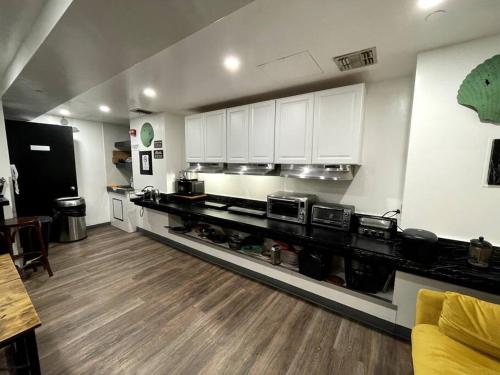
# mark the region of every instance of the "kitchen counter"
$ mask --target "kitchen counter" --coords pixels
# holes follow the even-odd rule
[[[122,195],[125,195],[129,193],[134,191],[134,188],[125,186],[118,186],[114,187],[110,186],[107,186],[107,191],[110,192]]]
[[[253,234],[257,234],[277,240],[287,241],[298,245],[319,247],[337,254],[365,261],[382,263],[397,270],[495,294],[500,294],[500,251],[497,250],[491,265],[488,269],[475,269],[467,264],[468,243],[443,239],[439,239],[439,250],[440,256],[433,264],[425,264],[410,260],[404,257],[401,252],[401,244],[399,240],[391,241],[385,241],[332,229],[315,227],[285,222],[277,220],[238,214],[218,209],[203,207],[198,205],[173,201],[171,196],[165,195],[159,203],[134,200],[136,205],[180,216],[186,219],[197,220]]]

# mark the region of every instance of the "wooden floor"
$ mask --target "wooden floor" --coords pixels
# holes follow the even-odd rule
[[[52,246],[49,253],[54,275],[51,279],[40,270],[25,282],[42,322],[37,335],[43,374],[291,374],[412,374],[409,344],[385,335],[299,299],[164,245],[137,233],[129,234],[108,226],[90,230],[88,239],[77,243]]]

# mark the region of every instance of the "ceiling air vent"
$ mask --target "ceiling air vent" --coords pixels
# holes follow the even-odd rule
[[[153,114],[153,112],[151,111],[139,108],[134,108],[129,110],[131,112],[147,115]]]
[[[340,71],[347,71],[358,68],[366,66],[373,65],[377,63],[377,58],[376,47],[366,49],[362,50],[339,56],[333,58]]]

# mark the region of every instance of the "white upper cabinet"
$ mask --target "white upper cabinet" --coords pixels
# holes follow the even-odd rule
[[[226,161],[226,109],[205,113],[204,116],[204,161],[207,162],[221,163]]]
[[[187,116],[185,119],[185,136],[186,144],[185,142],[186,158],[187,162],[204,162],[204,114],[197,114],[195,115]]]
[[[271,100],[269,101],[252,104],[249,111],[249,130],[248,163],[274,163],[275,133],[275,124],[276,100]]]
[[[314,116],[312,164],[361,164],[362,128],[363,123],[364,107],[365,85],[363,84],[349,86],[322,91],[314,93]]]
[[[249,132],[248,126],[249,118],[249,105],[227,109],[227,163],[248,163]]]
[[[275,162],[283,164],[311,164],[312,147],[313,113],[314,94],[310,94],[300,95],[276,100],[275,150]]]

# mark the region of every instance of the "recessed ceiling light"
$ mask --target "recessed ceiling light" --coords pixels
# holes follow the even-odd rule
[[[71,114],[69,110],[65,109],[60,109],[59,113],[63,116],[69,116]]]
[[[148,97],[153,98],[155,98],[157,95],[155,90],[151,88],[146,88],[143,90],[143,94]]]
[[[100,105],[99,108],[100,111],[106,113],[110,112],[110,107],[109,107],[106,105]]]
[[[443,2],[445,0],[418,0],[418,4],[420,8],[425,9],[429,9]]]
[[[232,72],[238,71],[241,64],[241,63],[240,59],[238,57],[231,55],[224,58],[224,67],[228,70]]]

